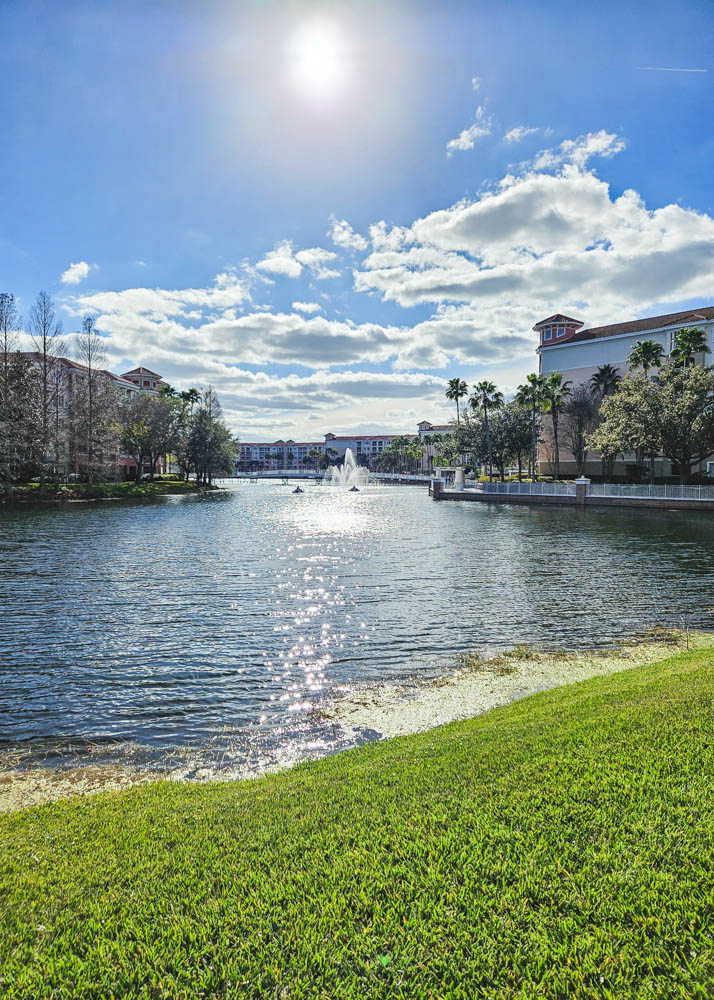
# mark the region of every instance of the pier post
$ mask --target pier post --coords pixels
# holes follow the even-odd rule
[[[591,480],[585,477],[581,477],[575,480],[576,490],[576,502],[585,506],[589,487]]]
[[[443,483],[443,479],[439,478],[435,478],[432,480],[431,489],[432,497],[435,501],[441,499],[442,495]]]

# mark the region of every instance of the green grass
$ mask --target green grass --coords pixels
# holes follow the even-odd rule
[[[714,762],[712,650],[695,650],[651,665],[538,695],[471,721],[367,747],[253,782],[203,786],[165,783],[35,808],[0,819],[0,995],[15,998],[338,998],[500,998],[710,998],[714,995],[713,766]]]
[[[97,483],[90,487],[85,484],[70,484],[59,489],[48,483],[45,500],[49,501],[77,499],[119,499],[135,497],[143,497],[200,492],[210,488],[201,486],[194,481],[185,482],[181,479],[172,479],[166,475],[156,480],[137,483],[133,481],[121,482]],[[13,502],[39,502],[39,483],[35,482],[15,486],[7,499]]]

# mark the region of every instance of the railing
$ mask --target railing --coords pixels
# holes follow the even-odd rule
[[[576,496],[575,483],[532,482],[487,482],[479,484],[476,488],[482,492],[494,494],[537,495],[566,496]]]
[[[652,485],[618,484],[589,484],[588,489],[588,496],[615,497],[676,500],[680,499],[693,500],[714,500],[714,487],[710,486]]]

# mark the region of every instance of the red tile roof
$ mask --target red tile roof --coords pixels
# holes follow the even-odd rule
[[[126,377],[132,375],[146,375],[150,376],[161,379],[161,376],[154,372],[150,370],[143,367],[139,367],[124,374],[122,377]]]
[[[588,329],[581,330],[562,343],[571,344],[576,342],[630,333],[642,333],[662,327],[692,325],[714,319],[714,307],[706,307],[700,309],[690,310]]]
[[[577,326],[583,326],[582,321],[560,314],[555,314],[546,319],[535,324],[533,330],[538,330],[543,326],[561,323],[574,324]]]

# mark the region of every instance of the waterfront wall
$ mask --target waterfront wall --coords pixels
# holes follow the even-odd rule
[[[620,507],[694,511],[714,513],[714,496],[692,496],[688,497],[629,495],[611,496],[591,493],[589,482],[576,482],[571,489],[553,493],[539,492],[497,492],[479,488],[456,489],[444,487],[443,480],[431,480],[430,493],[434,500],[452,500],[485,503],[503,503],[521,505],[564,505],[580,507]],[[545,490],[550,484],[544,483],[540,484]]]

